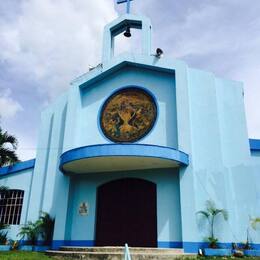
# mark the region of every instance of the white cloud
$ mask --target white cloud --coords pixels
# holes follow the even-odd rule
[[[11,91],[12,90],[8,89],[4,91],[0,91],[0,118],[7,119],[13,118],[17,113],[18,112],[23,110],[21,105],[15,100],[11,97]]]
[[[28,0],[22,2],[18,14],[14,17],[12,23],[4,17],[0,18],[1,25],[0,38],[0,50],[1,48],[0,59],[8,63],[13,72],[27,78],[36,84],[40,91],[46,92],[51,99],[55,97],[68,87],[71,80],[88,69],[88,65],[99,63],[101,55],[102,32],[105,24],[115,18],[116,14],[114,9],[113,2],[105,0],[97,0],[93,1],[79,0]]]
[[[35,158],[36,154],[36,146],[34,142],[31,137],[22,133],[22,134],[18,135],[20,134],[17,135],[18,141],[18,146],[17,153],[20,160],[22,161],[30,159]]]
[[[163,18],[169,23],[156,32],[157,36],[155,39],[162,41],[158,45],[165,49],[165,56],[171,56],[186,60],[190,66],[210,71],[223,78],[228,78],[244,82],[245,98],[245,104],[248,126],[249,137],[260,138],[260,79],[259,75],[260,71],[260,1],[254,0],[249,6],[247,1],[237,1],[233,0],[227,1],[222,0],[214,1],[201,1],[196,5],[190,1],[183,0],[173,15],[169,16],[172,9],[168,8],[168,16]],[[143,4],[146,5],[148,0],[144,0]],[[182,13],[180,9],[184,8]],[[177,15],[178,19],[174,19]],[[160,38],[160,34],[164,36]]]
[[[117,16],[114,8],[113,1],[101,0],[20,0],[13,4],[5,3],[0,5],[0,76],[2,84],[7,89],[0,97],[0,109],[2,116],[1,127],[18,137],[19,143],[18,152],[22,160],[32,158],[36,145],[36,130],[39,126],[36,120],[39,109],[35,109],[35,105],[41,107],[43,102],[48,103],[70,86],[70,81],[88,70],[88,64],[94,65],[100,63],[103,31],[103,27]],[[19,101],[23,106],[24,110],[16,116],[15,120],[7,120],[23,108],[16,100],[19,94]],[[30,126],[22,123],[31,114]]]
[[[103,26],[117,16],[114,9],[113,0],[21,0],[17,1],[8,1],[0,5],[0,61],[0,76],[5,87],[11,89],[0,96],[12,107],[14,115],[23,108],[16,100],[19,94],[19,102],[23,105],[24,111],[16,116],[15,120],[2,120],[2,126],[12,134],[16,135],[19,141],[19,153],[22,159],[29,159],[34,153],[36,139],[35,130],[39,126],[32,115],[29,128],[22,123],[28,116],[28,111],[36,114],[35,105],[42,106],[44,101],[47,105],[54,98],[68,88],[70,81],[88,70],[88,65],[94,65],[100,63]],[[154,26],[154,48],[159,47],[163,49],[166,56],[178,57],[187,61],[191,66],[212,71],[223,77],[245,81],[245,99],[250,137],[260,137],[260,110],[259,106],[260,92],[260,79],[258,78],[260,66],[260,32],[260,7],[259,0],[253,0],[249,6],[247,1],[228,0],[204,1],[166,1],[162,3],[156,0],[133,1],[132,6],[133,13],[140,13],[150,17]],[[123,14],[126,8],[123,4],[117,7]],[[126,38],[121,38],[119,44],[126,45]],[[119,52],[126,50],[119,45]],[[7,110],[5,105],[5,116]]]

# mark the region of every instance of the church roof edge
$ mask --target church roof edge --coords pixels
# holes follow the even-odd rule
[[[86,73],[73,80],[70,85],[75,85],[79,86],[84,85],[84,87],[93,83],[93,81],[96,81],[118,70],[127,65],[130,65],[140,67],[144,67],[155,70],[160,71],[174,71],[178,68],[182,67],[182,68],[186,67],[186,63],[182,61],[173,59],[165,59],[167,58],[160,59],[152,55],[149,56],[137,54],[132,54],[126,53],[115,57],[108,62],[106,62],[97,67],[93,70]]]
[[[12,165],[1,167],[0,168],[0,177],[8,175],[12,173],[15,173],[32,168],[34,168],[35,164],[35,159],[30,159],[32,160],[28,160],[16,163]]]

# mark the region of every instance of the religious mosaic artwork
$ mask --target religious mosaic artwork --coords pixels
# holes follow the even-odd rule
[[[117,92],[108,99],[105,103],[102,109],[101,118],[101,126],[102,130],[106,137],[115,142],[132,142],[136,141],[141,138],[149,132],[153,126],[156,118],[157,112],[156,104],[153,99],[148,93],[141,89],[137,88],[126,88],[128,89],[123,89]]]

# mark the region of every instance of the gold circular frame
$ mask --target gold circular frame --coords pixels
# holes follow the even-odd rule
[[[140,139],[146,135],[152,128],[155,122],[157,115],[157,108],[154,100],[152,96],[145,91],[139,88],[132,87],[119,90],[107,99],[102,108],[101,114],[100,121],[101,128],[105,136],[114,142],[134,142]]]

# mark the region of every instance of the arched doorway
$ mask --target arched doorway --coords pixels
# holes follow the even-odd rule
[[[145,180],[132,178],[126,178],[106,183],[98,188],[97,193],[97,204],[96,227],[96,246],[122,246],[127,242],[129,246],[144,247],[157,247],[157,215],[156,192],[156,184]]]

